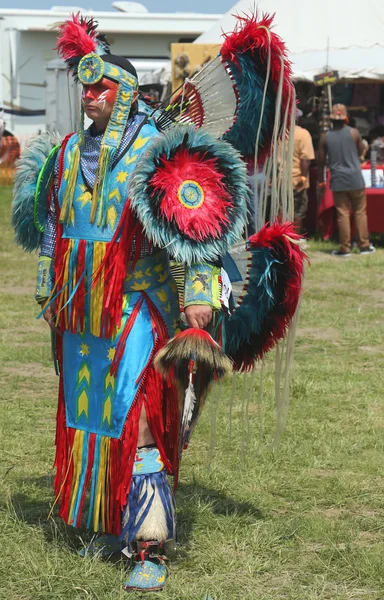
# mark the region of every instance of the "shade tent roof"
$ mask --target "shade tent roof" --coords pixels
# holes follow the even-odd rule
[[[367,79],[384,80],[384,4],[382,0],[351,0],[347,3],[333,0],[322,0],[316,6],[311,2],[304,3],[300,0],[259,0],[256,5],[259,12],[276,13],[274,31],[282,37],[289,49],[289,57],[293,64],[293,72],[297,79],[313,80],[313,76],[324,71],[327,64],[327,49],[329,44],[328,68],[334,70],[338,70],[342,78],[349,79]],[[220,44],[222,32],[232,32],[235,22],[235,14],[248,14],[254,11],[255,4],[249,0],[241,0],[210,28],[196,39],[195,43]]]

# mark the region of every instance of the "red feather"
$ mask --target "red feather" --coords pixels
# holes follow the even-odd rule
[[[97,33],[95,29],[95,23],[92,18],[86,19],[80,16],[80,12],[76,14],[72,14],[71,18],[58,26],[60,32],[57,43],[56,49],[61,56],[65,60],[84,56],[90,53],[95,53],[97,48]]]

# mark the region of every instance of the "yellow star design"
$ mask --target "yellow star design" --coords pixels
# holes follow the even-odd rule
[[[142,279],[144,275],[143,276],[143,272],[142,270],[138,270],[134,273],[135,279]]]
[[[127,180],[128,176],[128,172],[124,171],[119,171],[117,177],[116,176],[116,181],[120,183],[124,183]]]
[[[85,343],[82,343],[80,349],[80,354],[83,356],[89,356],[90,352],[89,346]]]
[[[116,349],[112,347],[110,347],[108,351],[107,357],[109,361],[113,361],[116,351]]]
[[[161,302],[164,303],[167,301],[167,294],[165,290],[166,289],[162,289],[158,291],[156,291],[156,294]]]
[[[148,289],[151,285],[148,281],[147,283],[145,280],[141,283],[135,282],[131,287],[132,290],[135,291],[139,291]]]
[[[110,132],[108,137],[111,139],[117,140],[119,136],[119,132],[114,130],[113,130]]]

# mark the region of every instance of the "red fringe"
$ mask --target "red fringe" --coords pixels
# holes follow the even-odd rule
[[[131,268],[132,271],[140,255],[143,239],[143,234],[142,227],[130,207],[129,202],[126,202],[119,224],[111,241],[107,244],[105,256],[99,268],[93,276],[92,287],[96,285],[100,277],[104,277],[104,298],[102,316],[102,330],[106,337],[110,337],[114,334],[115,328],[121,327],[122,311],[122,300],[125,281],[129,262],[132,258],[132,249],[134,239],[136,244],[135,254],[132,261]]]
[[[93,274],[92,287],[96,285],[99,279],[103,276],[104,292],[103,305],[101,317],[101,329],[100,334],[111,338],[117,329],[121,327],[124,285],[129,265],[132,271],[140,255],[144,235],[140,224],[127,203],[124,208],[121,219],[112,240],[106,244],[106,252],[103,260],[97,271]],[[84,276],[79,286],[71,301],[71,306],[60,312],[58,321],[61,330],[68,330],[75,333],[84,331],[85,300],[86,300]],[[58,223],[55,262],[55,268],[58,296],[57,303],[60,308],[65,302],[67,288],[63,288],[65,259],[69,246],[69,239],[63,237],[63,225]],[[87,242],[81,239],[78,248],[78,256],[76,274],[76,281],[84,274]],[[132,248],[134,240],[136,244],[135,252],[132,257]]]

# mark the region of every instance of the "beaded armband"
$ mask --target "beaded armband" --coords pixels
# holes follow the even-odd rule
[[[54,284],[54,270],[53,259],[49,257],[45,256],[40,256],[38,264],[37,283],[36,293],[35,298],[39,302],[49,297],[52,291]]]
[[[208,263],[196,263],[186,267],[185,280],[184,308],[193,305],[209,305],[215,310],[221,310],[220,293],[220,286],[219,279],[221,272],[220,268]]]

